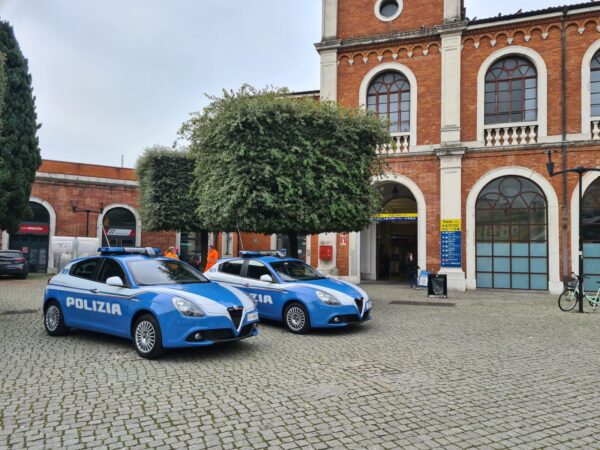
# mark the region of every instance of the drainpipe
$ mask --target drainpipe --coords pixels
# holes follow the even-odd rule
[[[569,8],[566,5],[563,9],[561,40],[562,78],[561,82],[562,124],[562,170],[567,170],[567,106],[566,85],[567,79],[566,56],[566,29],[567,17]],[[568,274],[568,254],[567,223],[568,219],[567,208],[567,174],[563,172],[562,181],[562,262],[563,275]]]

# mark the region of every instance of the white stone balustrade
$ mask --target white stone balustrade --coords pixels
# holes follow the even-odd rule
[[[596,119],[592,119],[591,124],[591,139],[594,140],[600,140],[600,118]]]
[[[390,143],[378,146],[377,151],[376,149],[378,155],[393,155],[410,152],[410,132],[404,132],[402,133],[392,133],[392,138]]]
[[[484,137],[486,147],[490,147],[511,146],[531,144],[537,143],[538,139],[538,125],[530,123],[513,123],[515,124],[503,125],[486,125]]]

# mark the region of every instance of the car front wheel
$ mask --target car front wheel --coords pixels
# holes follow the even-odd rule
[[[310,317],[305,307],[301,303],[295,302],[287,306],[284,312],[284,322],[289,331],[296,334],[306,334],[310,329]]]
[[[49,302],[44,311],[44,322],[45,328],[48,334],[52,336],[59,336],[63,335],[67,333],[69,329],[65,326],[63,313],[61,308],[58,302],[54,300]]]
[[[162,337],[160,327],[157,321],[152,315],[144,314],[135,323],[133,335],[134,344],[139,355],[147,359],[153,359],[161,356],[164,352],[162,344]]]

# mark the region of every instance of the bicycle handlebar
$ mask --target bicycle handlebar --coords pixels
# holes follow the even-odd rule
[[[585,275],[581,276],[576,274],[575,272],[571,272],[571,275],[575,277],[580,280],[583,279],[589,279],[590,277],[591,276]]]

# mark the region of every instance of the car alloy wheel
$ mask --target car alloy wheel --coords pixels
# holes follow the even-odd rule
[[[310,329],[310,318],[306,309],[305,306],[298,302],[293,303],[288,305],[284,312],[284,322],[289,331],[296,334],[302,334],[307,333]]]
[[[287,313],[287,318],[288,324],[292,329],[297,330],[301,330],[304,325],[306,321],[305,315],[301,308],[295,306],[289,309]]]
[[[47,333],[52,336],[61,336],[65,334],[69,331],[69,328],[65,325],[62,310],[59,304],[56,300],[50,300],[45,306],[43,319],[45,328]]]
[[[45,320],[48,331],[52,332],[56,331],[60,324],[60,311],[57,306],[53,304],[46,311]]]
[[[144,353],[148,353],[152,351],[156,342],[156,332],[154,328],[153,324],[148,321],[144,320],[139,322],[136,328],[135,334],[135,338],[136,344],[139,350]]]

